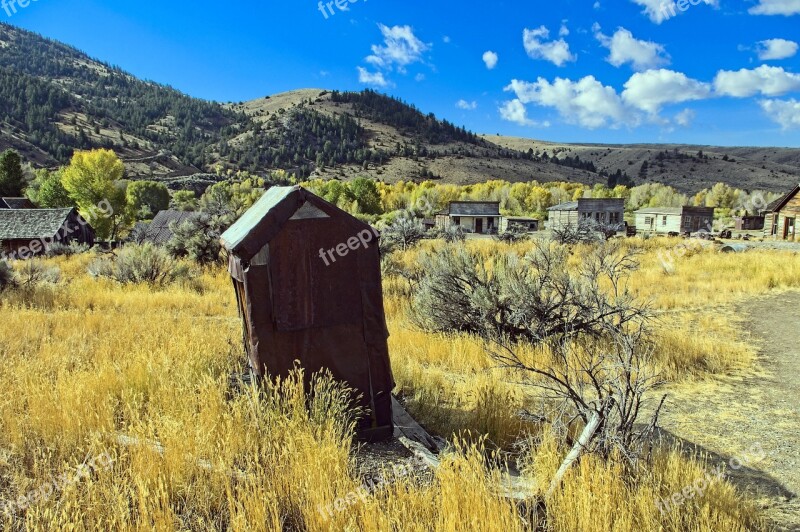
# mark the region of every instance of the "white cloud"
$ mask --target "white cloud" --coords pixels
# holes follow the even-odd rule
[[[677,124],[684,127],[689,127],[696,117],[696,113],[690,109],[685,109],[677,114],[674,119]]]
[[[477,109],[478,105],[476,101],[472,101],[470,102],[463,99],[460,99],[456,104],[456,105],[459,109],[468,110],[473,110]]]
[[[570,51],[568,43],[562,38],[558,40],[550,41],[545,40],[549,38],[550,32],[544,25],[536,29],[524,29],[523,36],[523,43],[526,51],[529,56],[534,59],[541,59],[549,61],[557,66],[561,66],[567,62],[575,61],[576,57]]]
[[[499,60],[498,54],[492,51],[486,51],[482,57],[483,60],[486,65],[487,69],[491,70],[495,68]]]
[[[382,72],[368,72],[365,68],[361,67],[357,67],[359,74],[359,82],[364,84],[377,86],[380,87],[387,87],[389,84]]]
[[[615,128],[626,124],[631,125],[638,122],[638,118],[626,107],[613,87],[604,86],[592,76],[587,76],[578,81],[560,78],[556,78],[552,83],[541,77],[534,83],[517,80],[513,80],[505,90],[515,92],[517,99],[507,103],[505,111],[500,114],[509,121],[511,116],[519,119],[524,116],[520,113],[525,109],[523,104],[531,103],[556,109],[566,122],[592,129],[609,126]]]
[[[778,39],[770,39],[758,42],[756,46],[757,53],[760,60],[778,60],[792,57],[798,52],[798,43],[789,40],[777,38]]]
[[[400,26],[388,27],[380,23],[378,26],[384,38],[384,45],[372,45],[372,54],[366,58],[367,62],[379,68],[390,69],[396,65],[401,72],[406,66],[416,62],[422,61],[424,53],[430,49],[430,45],[423,42],[414,35],[413,29],[409,26]]]
[[[792,16],[790,15],[800,14],[800,0],[760,0],[759,4],[749,9],[749,14],[762,15],[777,15]]]
[[[622,94],[622,98],[626,104],[656,116],[664,105],[708,98],[711,93],[710,85],[690,78],[682,73],[664,69],[659,69],[634,74],[624,85],[625,89]]]
[[[766,96],[777,96],[795,91],[800,91],[800,75],[790,73],[779,67],[763,65],[755,69],[742,69],[738,71],[718,71],[714,81],[714,86],[717,93],[725,96],[742,97],[748,97],[760,94]]]
[[[570,31],[566,25],[567,21],[566,20],[562,22],[562,23],[559,30],[559,36],[561,37],[565,37],[570,35]]]
[[[527,110],[524,104],[519,99],[515,99],[505,102],[499,109],[500,116],[505,120],[524,126],[550,127],[550,123],[547,121],[539,123],[527,117]]]
[[[448,36],[443,36],[443,41],[444,43],[449,44],[451,42],[451,38]]]
[[[601,32],[599,26],[595,24],[593,28],[595,32],[595,37],[601,44],[610,51],[607,61],[618,68],[626,63],[630,63],[633,69],[638,71],[650,69],[669,64],[670,60],[663,45],[650,41],[636,39],[630,31],[621,27],[610,37]]]
[[[763,100],[759,102],[762,108],[769,118],[775,122],[780,124],[785,130],[795,128],[800,128],[800,101],[794,99],[786,100],[776,100]]]
[[[653,23],[660,24],[666,20],[684,12],[690,7],[694,5],[698,5],[701,1],[706,4],[716,7],[719,5],[719,0],[689,0],[685,3],[677,3],[671,0],[630,0],[634,3],[643,7],[642,13],[649,17]]]
[[[601,8],[601,4],[599,1],[595,1],[593,5],[593,9],[598,10]]]

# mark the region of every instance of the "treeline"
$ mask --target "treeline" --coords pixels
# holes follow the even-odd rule
[[[399,99],[384,95],[370,89],[359,92],[346,92],[332,91],[331,100],[336,103],[347,104],[351,105],[357,116],[394,127],[402,132],[411,136],[417,136],[431,144],[441,144],[458,141],[476,145],[485,144],[478,136],[445,120],[438,120],[433,113],[424,114],[414,106]]]
[[[530,216],[545,220],[550,207],[581,198],[624,198],[626,211],[630,213],[645,207],[679,207],[687,205],[714,207],[719,218],[742,214],[754,214],[781,195],[762,191],[745,191],[720,183],[689,197],[668,186],[656,183],[629,187],[622,185],[611,187],[599,184],[592,186],[577,183],[557,182],[541,183],[536,181],[517,183],[495,180],[473,185],[438,184],[428,181],[420,183],[402,182],[391,184],[375,182],[375,193],[364,193],[369,186],[360,182],[354,192],[346,182],[314,180],[303,183],[306,187],[343,209],[372,221],[377,221],[398,211],[411,210],[419,216],[431,216],[444,209],[453,201],[500,201],[501,213],[511,216]]]

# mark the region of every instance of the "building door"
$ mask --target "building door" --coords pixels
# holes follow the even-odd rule
[[[794,240],[795,217],[790,218],[785,218],[784,230],[784,234],[783,239],[786,240]]]
[[[483,234],[483,219],[478,217],[475,221],[475,232],[479,234]]]

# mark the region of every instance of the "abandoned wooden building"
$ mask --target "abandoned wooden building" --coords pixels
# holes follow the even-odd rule
[[[436,223],[437,229],[448,230],[457,226],[462,228],[466,233],[483,234],[493,234],[497,232],[501,222],[500,202],[480,201],[458,201],[451,202],[447,209],[437,214]]]
[[[93,229],[78,213],[73,207],[65,209],[0,209],[0,240],[3,252],[12,258],[21,259],[29,258],[44,253],[51,244],[56,243],[66,244],[73,242],[90,245],[94,244],[95,234]]]
[[[690,233],[701,231],[711,232],[713,228],[714,208],[710,207],[701,207],[685,206],[673,208],[643,208],[635,212],[635,222],[637,233],[651,234]]]
[[[734,217],[735,229],[739,231],[748,231],[763,230],[765,226],[765,217],[756,215],[748,215],[744,216],[740,216]]]
[[[624,229],[624,199],[614,198],[581,198],[575,201],[559,204],[548,209],[549,225],[550,230],[558,230],[570,226],[575,227],[582,223],[590,223],[615,227],[620,231]]]
[[[540,225],[540,221],[534,218],[524,217],[504,216],[501,218],[499,230],[502,233],[510,231],[527,232],[535,232],[539,231]]]
[[[157,245],[165,245],[174,237],[173,228],[176,227],[189,220],[196,213],[171,210],[162,210],[157,213],[153,220],[142,229],[143,233],[142,238],[142,242],[150,242]]]
[[[799,227],[798,222],[800,215],[800,186],[797,186],[790,192],[781,198],[771,203],[765,210],[764,235],[767,239],[790,241],[796,241]]]
[[[388,354],[388,333],[384,312],[377,230],[302,188],[296,187],[273,187],[222,236],[222,243],[229,253],[229,266],[244,326],[245,348],[249,356],[251,370],[258,376],[286,376],[299,360],[308,377],[324,369],[361,395],[361,406],[369,412],[358,424],[359,437],[366,440],[381,440],[392,436],[392,391],[394,384]]]

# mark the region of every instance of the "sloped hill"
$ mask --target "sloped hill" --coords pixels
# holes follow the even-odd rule
[[[397,99],[371,91],[344,93],[322,89],[303,89],[237,103],[222,104],[193,98],[167,86],[142,80],[64,44],[0,22],[0,149],[14,148],[36,166],[53,167],[66,163],[75,149],[112,148],[125,160],[129,177],[163,179],[176,188],[187,181],[183,177],[214,172],[219,167],[265,175],[280,168],[298,176],[345,179],[367,176],[386,181],[430,179],[448,183],[469,184],[495,179],[511,181],[568,181],[588,184],[662,182],[689,194],[721,181],[740,188],[782,191],[800,182],[800,149],[730,148],[678,145],[632,145],[622,146],[559,144],[520,138],[477,135]]]

